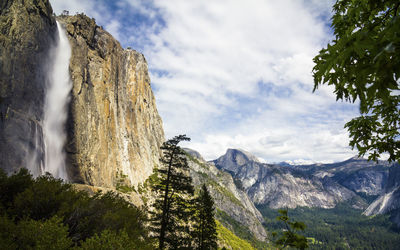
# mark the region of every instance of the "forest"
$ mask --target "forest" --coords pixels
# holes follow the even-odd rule
[[[400,244],[400,232],[390,220],[388,215],[377,215],[368,217],[361,214],[362,211],[353,208],[348,204],[342,203],[331,209],[317,208],[299,207],[288,210],[289,217],[294,220],[302,221],[306,225],[306,229],[300,233],[307,237],[309,242],[309,249],[396,249]],[[265,220],[265,227],[270,231],[279,231],[283,229],[283,223],[275,219],[279,215],[278,210],[272,209],[265,205],[257,206]]]
[[[124,248],[131,249],[151,249],[151,241],[148,237],[148,230],[144,227],[145,215],[143,211],[133,206],[114,193],[98,193],[91,197],[85,192],[75,190],[71,184],[64,183],[62,180],[54,178],[50,175],[41,176],[35,179],[30,175],[26,169],[21,169],[18,173],[8,176],[0,169],[0,249],[114,249],[120,249]]]

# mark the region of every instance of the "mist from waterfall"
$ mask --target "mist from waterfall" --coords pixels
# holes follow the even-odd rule
[[[58,41],[56,46],[51,52],[51,66],[48,75],[47,89],[44,106],[43,134],[44,148],[44,171],[51,173],[54,177],[68,180],[65,163],[66,156],[65,155],[64,147],[66,140],[66,133],[65,128],[68,112],[68,104],[70,100],[69,94],[72,88],[72,82],[69,73],[69,60],[71,56],[71,49],[65,31],[57,21],[58,35]]]

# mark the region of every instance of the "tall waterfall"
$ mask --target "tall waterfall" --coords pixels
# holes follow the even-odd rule
[[[57,44],[51,53],[52,63],[48,75],[47,90],[45,99],[44,110],[43,130],[44,152],[45,157],[44,166],[44,171],[51,173],[54,177],[68,180],[68,176],[66,171],[64,146],[66,141],[65,122],[66,124],[68,109],[68,104],[70,100],[69,94],[72,88],[72,82],[69,73],[69,60],[71,56],[71,49],[65,31],[57,21],[58,33],[59,38]]]

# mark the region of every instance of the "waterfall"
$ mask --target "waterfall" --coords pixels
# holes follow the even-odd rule
[[[68,180],[65,163],[65,154],[64,147],[66,140],[65,124],[67,119],[68,109],[68,104],[70,100],[69,94],[72,88],[72,82],[69,73],[69,60],[71,56],[71,49],[65,31],[57,21],[58,35],[58,40],[57,44],[51,52],[51,62],[52,64],[48,73],[47,89],[44,106],[43,134],[44,148],[44,171],[51,173],[54,177]]]
[[[34,138],[32,148],[28,151],[27,160],[27,167],[30,171],[33,176],[36,177],[44,173],[43,143],[42,132],[42,126],[35,121],[31,121],[30,126],[31,124],[31,137],[33,137]]]

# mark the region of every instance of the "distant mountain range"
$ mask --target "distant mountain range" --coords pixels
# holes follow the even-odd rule
[[[211,162],[219,169],[228,172],[240,185],[254,203],[258,205],[267,205],[271,208],[294,208],[298,206],[312,207],[333,208],[339,203],[345,202],[351,204],[355,208],[365,210],[365,215],[388,213],[392,215],[392,219],[400,226],[400,165],[381,161],[379,163],[371,162],[361,158],[354,157],[345,161],[331,164],[293,165],[287,164],[268,164],[259,162],[255,156],[243,150],[233,149],[228,149],[226,154]]]

